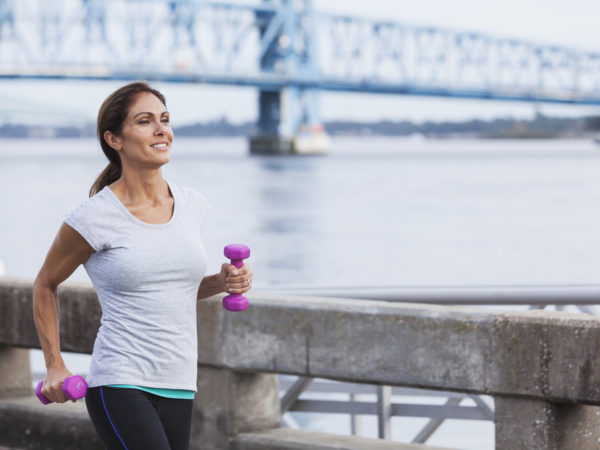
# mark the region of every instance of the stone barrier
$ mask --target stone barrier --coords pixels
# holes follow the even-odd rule
[[[443,390],[495,396],[496,449],[585,449],[598,448],[600,425],[597,407],[600,403],[600,319],[589,315],[542,311],[502,312],[472,308],[390,303],[376,301],[278,296],[256,293],[250,296],[251,307],[242,313],[225,312],[218,296],[198,302],[198,391],[194,411],[193,446],[201,449],[256,448],[256,442],[281,439],[280,448],[331,448],[307,443],[289,444],[299,434],[277,431],[281,422],[276,373],[291,374],[353,382]],[[13,361],[25,358],[15,352],[14,348],[40,348],[32,318],[31,281],[0,278],[0,363],[0,374],[9,373],[6,384],[0,377],[0,397],[22,392],[27,382],[18,383],[29,369]],[[59,291],[61,306],[61,349],[67,351],[90,353],[99,322],[100,312],[95,294],[88,285],[63,285]]]

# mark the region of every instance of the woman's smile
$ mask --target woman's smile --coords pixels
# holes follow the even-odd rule
[[[169,148],[169,142],[163,141],[164,142],[159,142],[151,145],[152,148],[159,150],[168,150]]]

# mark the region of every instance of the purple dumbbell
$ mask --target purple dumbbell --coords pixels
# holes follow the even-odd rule
[[[69,399],[74,401],[84,397],[87,391],[87,384],[85,380],[82,376],[78,375],[74,375],[66,378],[63,384],[62,389],[64,393]],[[51,403],[53,402],[45,396],[41,391],[44,382],[40,381],[37,386],[36,395],[41,402],[45,405]]]
[[[240,269],[243,265],[243,260],[250,256],[250,249],[246,246],[242,244],[229,244],[224,249],[225,256],[231,260],[231,264]],[[231,294],[225,297],[224,297],[222,302],[225,309],[232,311],[241,311],[248,308],[248,301],[246,297],[241,294]]]

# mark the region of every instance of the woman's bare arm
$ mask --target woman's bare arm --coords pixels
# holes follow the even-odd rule
[[[197,299],[200,300],[225,292],[232,294],[242,294],[250,290],[250,284],[252,280],[253,274],[248,264],[244,264],[239,270],[233,264],[224,263],[221,267],[221,273],[204,277],[198,290]]]
[[[63,402],[67,400],[61,389],[61,385],[65,377],[71,375],[66,368],[60,352],[59,331],[59,310],[58,285],[68,278],[80,264],[84,263],[94,251],[87,241],[71,227],[63,223],[33,284],[33,307],[34,319],[44,355],[46,365],[48,372],[42,392],[51,400],[58,402]]]

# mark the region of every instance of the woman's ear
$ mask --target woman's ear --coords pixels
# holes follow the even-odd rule
[[[108,130],[104,132],[103,136],[105,140],[109,146],[117,151],[119,151],[122,149],[121,138],[113,134],[109,131]]]

